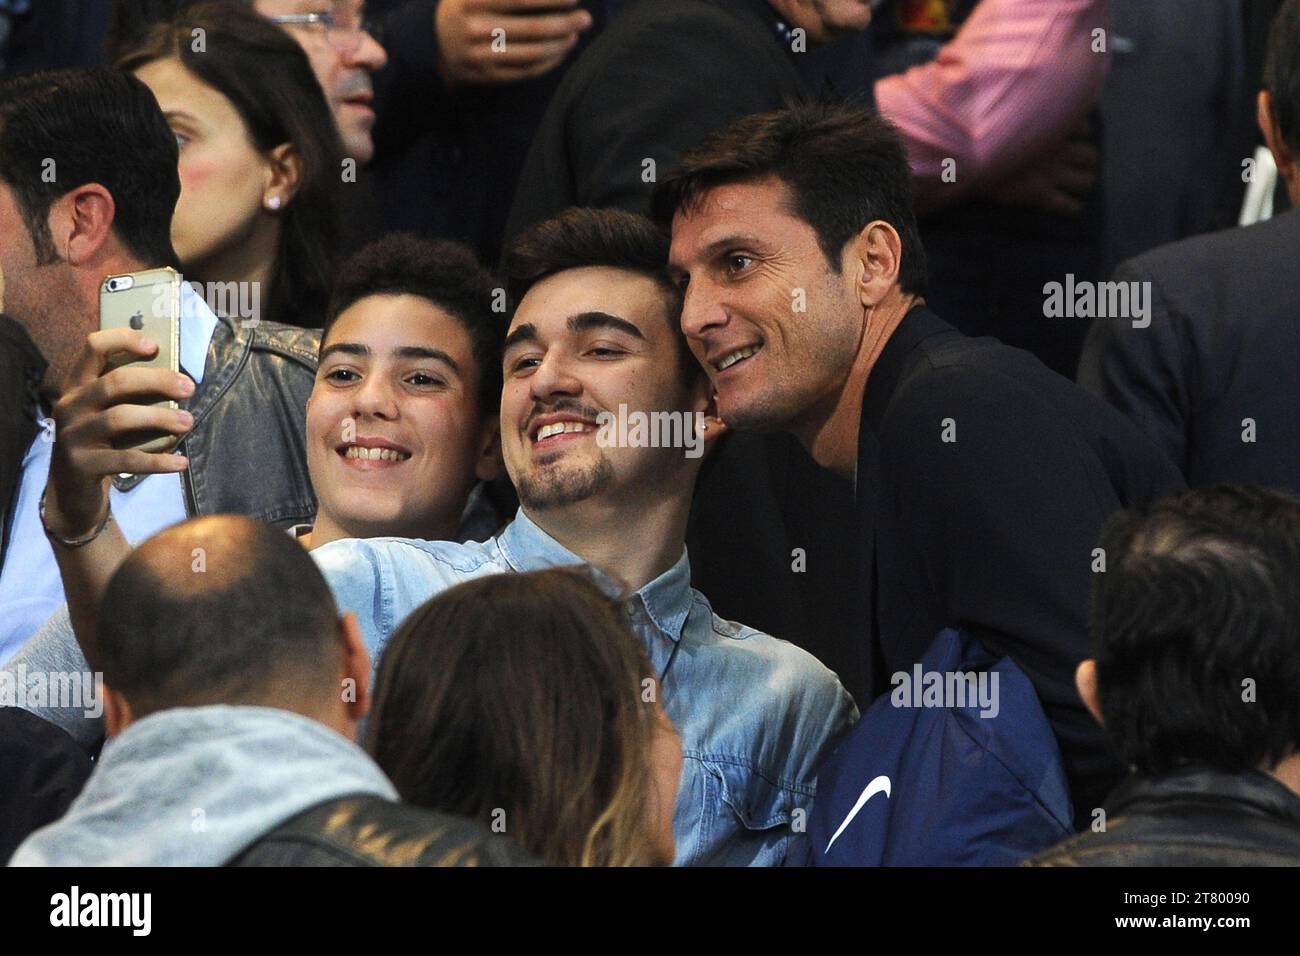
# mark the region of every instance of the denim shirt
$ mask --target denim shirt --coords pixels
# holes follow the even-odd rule
[[[802,838],[814,794],[816,771],[857,716],[856,707],[833,673],[808,653],[788,643],[716,616],[704,596],[692,589],[686,549],[674,566],[638,590],[627,602],[633,630],[660,679],[661,703],[681,736],[685,760],[674,820],[678,865],[777,865]],[[373,655],[409,613],[432,596],[463,581],[495,573],[521,572],[586,563],[546,534],[521,511],[499,536],[481,543],[461,544],[394,538],[348,539],[327,544],[313,552],[343,611],[354,611]]]

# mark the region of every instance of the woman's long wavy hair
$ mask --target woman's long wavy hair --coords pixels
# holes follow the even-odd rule
[[[434,598],[413,612],[389,640],[377,671],[375,704],[367,731],[367,747],[406,802],[490,823],[504,821],[506,835],[543,861],[553,865],[586,866],[645,865],[650,859],[651,748],[657,717],[643,689],[651,670],[617,603],[606,597],[589,577],[574,569],[552,569],[533,573],[495,575],[464,583]]]
[[[145,25],[137,37],[117,37],[115,68],[129,72],[159,60],[172,59],[224,96],[241,116],[253,147],[265,153],[284,143],[291,143],[302,161],[298,188],[280,215],[281,231],[268,289],[262,295],[262,315],[269,320],[319,328],[324,318],[333,272],[340,250],[343,149],[331,111],[304,51],[284,30],[245,7],[230,3],[204,3],[190,6],[166,20]],[[207,281],[225,281],[230,277],[202,276]]]

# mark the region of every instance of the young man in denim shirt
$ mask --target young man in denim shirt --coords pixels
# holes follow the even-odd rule
[[[704,596],[693,590],[683,537],[705,445],[715,441],[724,428],[714,414],[707,379],[689,354],[676,324],[681,299],[665,275],[667,241],[643,218],[615,211],[572,210],[521,235],[506,261],[519,305],[506,340],[501,415],[502,454],[523,506],[514,521],[495,539],[469,545],[398,538],[336,541],[313,552],[342,608],[355,612],[373,654],[410,611],[448,586],[482,575],[588,562],[626,589],[633,631],[643,643],[654,672],[645,686],[657,695],[682,737],[685,763],[674,823],[678,864],[771,865],[780,863],[800,836],[813,798],[817,768],[858,714],[834,674],[795,646],[715,616]]]

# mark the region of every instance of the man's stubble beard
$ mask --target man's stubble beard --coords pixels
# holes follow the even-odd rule
[[[781,376],[772,378],[760,389],[751,393],[741,410],[730,410],[725,402],[719,402],[719,412],[724,423],[730,430],[766,434],[799,432],[811,417],[815,420],[827,403],[833,408],[839,387],[836,383],[848,377],[857,350],[858,338],[845,330],[832,328],[822,350],[816,355],[784,355],[780,361],[785,367]],[[823,370],[828,360],[833,360],[838,372],[827,380],[810,384],[809,368],[815,367]]]
[[[6,302],[7,313],[22,325],[48,365],[43,386],[53,393],[61,393],[70,374],[87,336],[99,328],[98,307],[82,301],[75,291],[75,280],[69,276],[64,282],[47,284],[42,289],[29,291],[36,293],[13,303],[14,308],[9,310],[10,303]],[[50,265],[36,267],[42,269],[61,264],[61,260]]]
[[[719,409],[722,420],[729,430],[762,434],[772,434],[788,431],[800,410],[780,388],[771,388],[747,400],[742,409],[730,410],[721,402]]]
[[[606,456],[600,455],[596,461],[582,466],[565,468],[550,467],[521,477],[516,488],[521,505],[533,511],[542,511],[552,508],[568,506],[590,498],[606,490],[615,479],[612,465]]]

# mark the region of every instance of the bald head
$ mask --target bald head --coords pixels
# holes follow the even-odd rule
[[[136,717],[171,707],[234,704],[270,706],[316,715],[338,700],[340,621],[332,595],[314,562],[289,535],[243,517],[212,516],[185,522],[148,539],[125,561],[110,581],[101,606],[96,667],[102,670],[107,684],[126,699]]]
[[[256,569],[265,570],[268,563],[292,561],[304,568],[313,562],[299,562],[289,554],[301,555],[302,549],[293,547],[294,542],[285,534],[246,518],[227,514],[194,519],[165,530],[144,542],[124,563],[123,568],[137,566],[140,573],[150,575],[173,598],[199,597],[208,592],[243,586]]]

